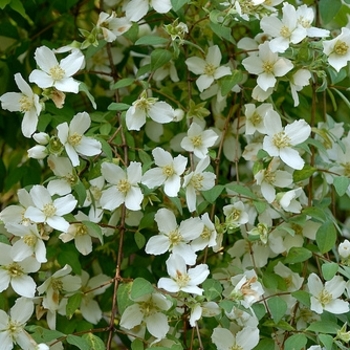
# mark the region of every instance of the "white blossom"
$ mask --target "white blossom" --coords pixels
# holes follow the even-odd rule
[[[77,71],[81,69],[85,61],[83,54],[77,49],[73,50],[68,56],[64,58],[58,63],[57,59],[53,51],[44,45],[35,50],[35,59],[40,69],[34,69],[29,76],[29,81],[36,83],[39,87],[44,88],[55,87],[58,91],[78,93],[80,82],[76,81],[72,77]]]
[[[21,126],[22,132],[25,137],[30,137],[35,131],[37,127],[38,121],[38,116],[41,114],[42,106],[39,100],[39,96],[33,92],[31,88],[28,84],[23,78],[20,73],[16,73],[14,77],[17,85],[21,92],[10,92],[3,94],[0,98],[2,104],[2,108],[8,110],[12,112],[17,111],[24,113],[24,114]]]
[[[111,14],[104,12],[100,12],[98,20],[96,26],[101,32],[104,39],[108,42],[112,42],[116,40],[120,36],[130,29],[132,25],[128,18],[124,17],[117,17],[116,13],[113,10]]]
[[[245,350],[252,350],[259,342],[259,328],[245,327],[234,335],[231,331],[225,328],[215,328],[211,337],[213,342],[216,346],[218,350],[230,350],[234,349]]]
[[[127,3],[125,7],[126,17],[131,21],[136,22],[143,18],[147,13],[150,5],[156,12],[161,13],[166,13],[170,11],[172,7],[170,0],[132,0]]]

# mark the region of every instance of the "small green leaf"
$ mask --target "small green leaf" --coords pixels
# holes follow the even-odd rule
[[[61,332],[54,330],[49,330],[45,328],[38,326],[34,325],[30,325],[25,327],[26,330],[31,333],[31,336],[39,343],[46,343],[51,342],[51,341],[65,336],[65,334]]]
[[[319,334],[318,336],[320,340],[323,344],[325,346],[326,350],[331,350],[333,347],[333,337],[331,335],[325,334]]]
[[[341,7],[341,0],[320,0],[319,5],[319,9],[321,17],[322,20],[324,25],[329,23],[337,14]]]
[[[134,339],[131,344],[131,350],[144,350],[144,346],[143,342],[139,339]]]
[[[117,298],[118,308],[121,314],[123,314],[126,308],[132,304],[133,304],[129,297],[132,284],[133,283],[123,283],[118,287],[117,294]]]
[[[335,228],[333,223],[331,222],[327,222],[323,224],[322,224],[316,233],[316,241],[317,245],[320,250],[321,253],[325,253],[331,250],[335,245],[337,236]]]
[[[0,0],[0,9],[4,9],[11,1],[12,0]]]
[[[277,323],[282,319],[286,312],[288,307],[286,302],[281,298],[277,296],[270,298],[267,300],[267,304],[269,308],[272,317],[275,322],[276,323]]]
[[[337,263],[331,262],[329,263],[324,263],[322,266],[322,270],[324,279],[327,281],[331,280],[335,275],[338,271],[339,266]]]
[[[290,293],[296,299],[302,304],[309,308],[311,304],[310,301],[310,295],[308,292],[300,290]]]
[[[220,282],[216,280],[212,279],[207,279],[202,285],[202,286],[204,290],[204,294],[207,298],[209,300],[213,300],[221,297],[222,290],[222,286]]]
[[[220,195],[224,189],[224,186],[220,185],[216,185],[211,189],[210,190],[201,192],[203,196],[209,203],[213,204],[217,199]]]
[[[147,35],[149,36],[144,36],[139,39],[135,42],[135,45],[163,45],[169,42],[169,40],[164,38],[152,35]]]
[[[84,92],[86,92],[85,93],[90,101],[94,109],[98,108],[97,107],[95,100],[91,93],[90,93],[88,88],[86,84],[84,82],[80,82],[79,87],[79,91]]]
[[[285,264],[297,263],[305,261],[312,257],[312,252],[309,250],[303,247],[292,247],[288,252],[288,253],[284,261]]]
[[[82,337],[89,345],[91,350],[104,350],[107,348],[102,340],[102,339],[95,335],[91,333],[86,333],[88,334],[84,334]]]
[[[87,193],[86,194],[86,189],[83,183],[79,180],[76,184],[72,186],[73,191],[77,194],[78,200],[79,205],[82,206],[84,203],[86,199]]]
[[[307,343],[307,337],[303,334],[295,334],[287,338],[287,339],[284,344],[284,350],[299,350],[304,349],[304,348]]]
[[[145,246],[146,242],[146,240],[145,236],[138,231],[134,234],[134,239],[136,244],[139,249],[141,249]]]
[[[101,137],[95,137],[101,144],[103,153],[104,153],[107,159],[111,161],[113,159],[113,155],[111,147],[107,141]]]
[[[101,244],[103,244],[103,233],[101,227],[96,223],[92,222],[88,220],[85,220],[81,222],[88,227],[88,229],[92,230],[95,234],[96,233],[97,238],[100,240]]]
[[[233,87],[241,82],[243,78],[243,75],[241,71],[239,70],[234,70],[232,73],[232,75],[226,76],[225,76],[219,80],[219,84],[221,88],[221,94],[222,96],[226,96],[231,90]]]
[[[237,184],[230,184],[225,187],[229,190],[232,191],[252,199],[258,199],[257,197],[251,190],[244,186]]]
[[[91,349],[89,345],[86,340],[80,337],[70,334],[69,334],[66,339],[68,343],[77,347],[81,350],[89,350]]]
[[[138,227],[139,229],[140,230],[144,228],[148,228],[148,229],[153,226],[154,222],[154,218],[155,214],[153,211],[152,213],[148,213],[142,217],[142,218]]]
[[[66,315],[68,319],[71,319],[76,310],[78,309],[81,303],[82,298],[82,294],[80,293],[76,293],[68,298],[68,301],[66,307]]]
[[[343,196],[346,192],[350,184],[350,180],[348,177],[344,176],[339,176],[334,178],[333,184],[336,191],[339,196]]]
[[[26,19],[28,18],[27,13],[26,15],[25,8],[23,6],[22,2],[19,0],[12,0],[9,5],[13,10],[17,12],[23,17]]]
[[[163,49],[156,49],[152,51],[151,56],[151,69],[154,70],[155,70],[162,67],[164,65],[168,63],[172,58],[172,54],[170,51]]]
[[[305,330],[307,331],[324,333],[335,334],[336,334],[340,327],[338,324],[332,322],[326,321],[316,321],[312,323],[311,323],[309,327]]]
[[[117,82],[116,83],[112,85],[111,89],[118,89],[120,88],[129,86],[134,83],[135,80],[132,78],[124,78],[126,79],[122,79]]]
[[[123,103],[116,103],[114,102],[110,104],[107,109],[110,110],[122,111],[127,110],[130,108],[130,105]]]
[[[316,207],[308,207],[303,210],[303,214],[310,216],[313,219],[315,219],[315,221],[322,222],[322,223],[326,221],[326,216],[324,210],[320,208]]]
[[[154,288],[151,283],[143,278],[136,278],[133,282],[132,284],[130,296],[131,299],[134,300],[147,294],[150,294],[154,292]]]
[[[271,339],[270,339],[264,338],[266,339],[262,339],[259,343],[254,349],[255,350],[270,350],[275,348],[275,342]]]
[[[231,32],[231,28],[229,27],[224,26],[220,24],[211,22],[210,25],[211,30],[221,39],[224,39],[232,43],[234,43],[234,40]]]
[[[264,201],[253,201],[253,203],[258,213],[261,214],[265,211],[267,207],[267,203]]]
[[[171,0],[172,7],[175,12],[176,12],[182,7],[186,4],[190,2],[190,0]]]
[[[235,302],[234,302],[230,300],[223,300],[223,301],[219,303],[220,308],[224,309],[226,312],[230,313],[235,305],[236,305]]]
[[[315,173],[317,169],[309,165],[305,165],[303,169],[301,170],[295,170],[293,173],[293,180],[294,182],[298,182],[309,178]]]

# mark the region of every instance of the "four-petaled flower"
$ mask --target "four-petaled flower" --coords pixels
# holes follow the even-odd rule
[[[39,96],[34,93],[31,88],[27,83],[22,77],[20,73],[16,73],[14,77],[17,85],[21,91],[20,93],[16,92],[10,92],[3,94],[0,98],[2,104],[2,108],[8,110],[12,112],[17,111],[24,113],[21,127],[23,135],[26,137],[30,137],[35,131],[37,127],[39,114],[41,113],[42,107],[41,103],[39,101]]]
[[[192,57],[188,58],[185,62],[189,70],[195,74],[200,75],[200,77],[196,80],[196,84],[198,88],[201,92],[211,86],[214,81],[231,74],[231,68],[224,66],[220,66],[220,62],[222,57],[220,49],[217,45],[209,47],[207,55],[205,61],[201,58],[197,57]]]
[[[213,342],[217,347],[218,350],[252,350],[259,342],[259,329],[251,327],[245,327],[234,335],[231,331],[225,328],[215,328],[211,337]]]

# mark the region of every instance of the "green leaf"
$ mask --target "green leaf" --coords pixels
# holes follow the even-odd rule
[[[335,334],[336,334],[340,327],[337,323],[326,321],[316,321],[312,323],[311,323],[309,327],[305,330],[307,331],[324,333]]]
[[[201,192],[201,193],[206,200],[210,203],[213,204],[221,194],[225,187],[221,185],[217,185],[210,189],[211,190]]]
[[[309,165],[305,165],[303,169],[301,170],[295,170],[293,173],[293,180],[294,182],[298,182],[309,178],[317,171],[317,169]]]
[[[348,177],[344,176],[339,176],[334,178],[333,183],[334,187],[336,191],[339,196],[343,196],[346,192],[350,184],[350,180]]]
[[[80,293],[76,293],[68,298],[67,304],[66,307],[66,315],[68,319],[71,319],[76,310],[78,309],[81,303],[82,298],[82,294]]]
[[[299,350],[303,349],[306,346],[307,342],[307,337],[303,334],[295,334],[287,338],[287,339],[284,344],[284,350]]]
[[[78,204],[82,207],[86,199],[87,193],[86,194],[86,189],[82,181],[79,180],[77,183],[72,186],[73,191],[77,194]]]
[[[99,141],[101,144],[103,153],[104,153],[107,159],[111,161],[113,159],[113,155],[112,150],[109,144],[106,140],[101,137],[95,137],[95,139]]]
[[[186,4],[190,2],[190,0],[171,0],[172,7],[175,12],[176,12],[182,7]]]
[[[110,104],[107,109],[109,110],[122,111],[126,110],[130,108],[130,105],[123,103],[116,103],[114,102]]]
[[[253,201],[253,203],[258,213],[261,214],[265,211],[267,207],[267,203],[264,201]]]
[[[152,51],[151,56],[151,69],[154,70],[155,70],[161,67],[169,62],[172,58],[172,54],[170,51],[163,49],[156,49]]]
[[[225,187],[229,190],[232,191],[252,199],[258,199],[256,195],[250,190],[246,187],[238,184],[230,184]]]
[[[112,85],[111,89],[118,89],[120,88],[129,86],[134,83],[135,79],[131,78],[124,78],[126,79],[122,79],[117,82],[116,83]]]
[[[309,308],[311,304],[310,301],[310,295],[308,292],[300,290],[290,293],[296,299],[302,304]]]
[[[331,262],[329,263],[324,263],[322,266],[322,270],[324,279],[327,281],[331,280],[335,275],[338,271],[339,266],[337,263]]]
[[[152,35],[148,35],[142,37],[135,42],[135,45],[163,45],[169,42],[169,39],[167,39],[160,37]]]
[[[221,89],[221,94],[222,96],[226,96],[231,90],[233,87],[241,82],[243,78],[243,75],[241,71],[239,70],[234,70],[232,73],[232,75],[226,76],[225,76],[219,80],[219,85]]]
[[[316,233],[316,241],[317,245],[320,250],[321,253],[325,253],[331,250],[335,245],[337,236],[335,228],[333,223],[331,222],[327,222],[320,226],[320,227]]]
[[[52,341],[53,340],[63,337],[65,337],[65,334],[61,332],[54,330],[50,330],[39,326],[33,325],[29,325],[31,326],[26,326],[25,328],[38,343],[47,343]]]
[[[147,64],[143,66],[138,69],[137,74],[137,78],[141,77],[141,76],[150,72],[151,70],[151,65],[149,64]]]
[[[153,163],[152,159],[148,153],[143,150],[140,149],[138,152],[139,157],[142,163],[142,167],[144,171],[148,169],[151,165]]]
[[[142,341],[140,340],[142,339],[134,339],[132,343],[131,344],[131,350],[142,350],[144,349],[144,345]]]
[[[204,290],[204,295],[206,296],[208,300],[213,300],[221,297],[222,290],[222,286],[220,282],[214,279],[207,279],[202,285],[202,286]]]
[[[142,218],[138,227],[139,231],[140,230],[144,228],[148,228],[148,229],[153,226],[154,222],[154,218],[155,214],[153,211],[152,213],[148,213],[142,217]]]
[[[303,214],[310,216],[313,219],[318,222],[325,222],[327,218],[326,217],[324,210],[318,207],[308,207],[303,210]]]
[[[323,344],[325,346],[326,350],[331,350],[333,346],[333,337],[327,334],[319,334],[318,336],[320,340]]]
[[[138,231],[134,234],[134,239],[136,244],[139,249],[141,249],[145,246],[146,242],[146,240],[145,236]]]
[[[106,347],[102,339],[95,335],[91,333],[86,333],[88,334],[84,334],[82,337],[89,345],[91,350],[105,350],[106,348]]]
[[[254,349],[255,350],[270,350],[275,348],[275,342],[271,339],[262,339],[259,343]]]
[[[84,92],[85,92],[85,93],[90,101],[94,109],[98,108],[97,107],[96,102],[95,104],[95,100],[94,98],[89,91],[89,90],[87,86],[84,82],[80,82],[79,87],[79,91]]]
[[[324,25],[329,23],[337,14],[341,7],[341,0],[320,0],[319,5],[319,7],[320,15]]]
[[[87,341],[81,337],[76,336],[71,334],[69,334],[66,339],[68,343],[77,347],[81,350],[91,350],[91,349]]]
[[[303,247],[292,247],[289,251],[284,261],[285,264],[297,263],[305,261],[312,257],[312,252],[309,250]]]
[[[87,228],[93,231],[97,236],[101,243],[102,245],[103,243],[103,233],[101,227],[96,223],[92,222],[88,220],[85,220],[81,222],[88,227]]]
[[[267,304],[269,308],[272,317],[275,322],[277,323],[282,319],[286,312],[288,307],[286,302],[281,298],[277,296],[270,298],[267,300]]]
[[[154,288],[151,283],[143,278],[139,277],[134,280],[132,284],[130,297],[133,301],[134,300],[147,294],[150,294],[154,292]]]
[[[235,43],[233,37],[232,38],[231,28],[229,27],[224,26],[220,24],[211,22],[210,25],[211,30],[221,39],[224,39],[232,43]]]
[[[13,10],[17,12],[23,17],[26,19],[28,19],[28,17],[21,1],[19,0],[12,0],[9,5]]]
[[[0,0],[0,8],[3,9],[12,1],[10,0]]]
[[[223,300],[223,301],[219,303],[220,308],[224,309],[226,312],[230,313],[235,305],[236,305],[235,302],[234,302],[230,300]]]
[[[123,284],[119,285],[117,292],[117,297],[118,309],[120,312],[120,314],[123,314],[126,308],[132,304],[134,303],[129,298],[131,287],[132,287],[132,283],[121,283]]]

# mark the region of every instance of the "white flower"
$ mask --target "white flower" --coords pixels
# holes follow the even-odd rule
[[[94,217],[90,217],[79,211],[77,215],[74,216],[78,222],[70,224],[70,225],[66,233],[60,234],[59,238],[65,243],[74,240],[75,245],[78,251],[83,255],[88,255],[92,250],[92,238],[100,238],[97,232],[93,228],[89,227],[82,222],[87,221],[95,222]]]
[[[338,276],[334,276],[331,280],[327,281],[324,285],[319,277],[315,273],[311,273],[308,279],[308,287],[311,294],[311,305],[310,309],[318,314],[322,314],[324,310],[329,312],[333,314],[340,314],[349,312],[349,303],[345,301],[338,299],[344,292],[346,284],[342,277]]]
[[[234,229],[240,226],[245,224],[249,221],[249,217],[244,205],[245,204],[241,201],[237,201],[236,203],[227,205],[223,207],[223,211],[225,216],[225,222],[229,229]]]
[[[311,25],[314,20],[315,15],[315,11],[312,7],[308,7],[304,3],[304,5],[299,6],[296,11],[298,24],[306,29],[307,35],[309,37],[326,37],[330,35],[330,34],[329,30],[314,27]]]
[[[170,0],[132,0],[126,3],[125,10],[126,16],[130,21],[137,22],[146,15],[149,9],[149,6],[153,7],[156,12],[161,13],[166,13],[170,11],[172,7]]]
[[[291,89],[292,97],[294,101],[294,107],[298,106],[299,104],[299,97],[297,92],[302,90],[304,86],[305,86],[309,85],[309,81],[311,77],[311,74],[309,70],[305,69],[299,69],[298,71],[294,73],[290,80],[290,85]]]
[[[38,349],[43,350],[49,350],[48,346],[41,344],[37,344],[34,340],[25,330],[26,323],[30,318],[34,311],[34,305],[32,301],[26,298],[20,297],[22,298],[17,299],[15,305],[10,310],[9,315],[4,311],[0,309],[0,350],[11,350],[16,345],[25,350],[34,350]]]
[[[345,239],[344,242],[340,243],[338,247],[338,252],[341,258],[344,259],[348,259],[350,255],[350,244],[349,240]]]
[[[83,113],[78,113],[74,116],[69,125],[65,122],[57,126],[58,133],[58,137],[61,142],[64,146],[68,156],[72,162],[73,167],[80,165],[80,161],[78,155],[91,156],[101,153],[101,146],[100,142],[90,137],[83,136],[84,134],[89,128],[91,124],[91,120],[89,114],[85,112],[81,112]]]
[[[141,203],[143,199],[143,195],[138,185],[141,180],[142,174],[141,163],[137,162],[131,162],[126,172],[116,164],[104,162],[101,167],[102,176],[112,185],[103,191],[100,200],[101,205],[103,209],[113,210],[119,207],[124,202],[127,209],[136,211],[141,209]]]
[[[60,91],[78,93],[79,89],[79,82],[75,81],[71,76],[81,69],[84,63],[84,57],[80,50],[74,50],[66,57],[58,63],[57,59],[53,51],[44,45],[35,50],[35,59],[38,65],[41,69],[34,69],[29,76],[29,81],[36,83],[39,87],[44,88],[54,87]]]
[[[181,180],[180,176],[184,171],[186,167],[187,163],[187,158],[181,155],[176,156],[178,157],[173,158],[171,154],[159,147],[156,147],[152,152],[155,162],[158,167],[148,170],[143,176],[141,182],[151,189],[164,184],[164,191],[167,196],[172,197],[176,197],[180,189],[181,184]]]
[[[89,322],[93,324],[97,324],[102,317],[102,312],[99,305],[97,301],[93,300],[94,297],[98,295],[103,294],[106,290],[111,284],[111,278],[103,274],[99,274],[89,279],[89,275],[86,271],[82,271],[81,275],[82,285],[81,289],[82,293],[82,300],[80,306],[80,310],[84,318]]]
[[[66,232],[69,226],[69,224],[62,216],[66,214],[71,213],[76,206],[77,202],[73,195],[69,194],[63,197],[52,200],[51,196],[48,190],[44,187],[40,185],[34,185],[30,191],[30,195],[33,202],[33,206],[29,206],[24,213],[24,217],[27,218],[36,223],[45,223],[55,229],[61,231]]]
[[[235,335],[231,333],[231,331],[225,328],[215,328],[211,337],[213,342],[217,347],[218,350],[230,350],[234,349],[245,350],[252,350],[259,342],[259,328],[245,327]]]
[[[69,265],[65,265],[63,268],[55,272],[53,275],[46,279],[44,283],[37,288],[40,295],[45,294],[43,298],[43,306],[47,309],[51,311],[56,311],[58,310],[61,297],[65,294],[74,292],[78,290],[81,286],[82,282],[80,276],[74,276],[70,275],[72,269]]]
[[[204,302],[201,304],[196,304],[192,309],[191,307],[191,312],[189,320],[190,326],[195,327],[196,325],[196,321],[197,321],[202,317],[211,317],[219,315],[221,311],[220,307],[214,302]]]
[[[191,243],[192,248],[195,252],[203,249],[208,246],[208,247],[212,247],[216,246],[217,242],[216,240],[217,238],[217,232],[213,223],[210,219],[208,213],[204,213],[200,218],[204,225],[202,232],[199,237],[195,238]]]
[[[258,185],[260,185],[262,195],[269,203],[273,202],[276,196],[276,191],[275,187],[287,187],[293,183],[293,179],[292,174],[286,171],[278,170],[277,169],[279,165],[279,159],[274,157],[268,166],[267,169],[263,169],[257,172],[254,177]]]
[[[298,188],[291,190],[284,193],[278,194],[281,195],[279,199],[279,203],[281,206],[286,212],[299,213],[301,212],[302,207],[301,203],[297,200],[297,198],[303,195],[303,189],[301,188]]]
[[[248,72],[252,74],[258,75],[257,82],[258,86],[265,92],[270,88],[274,87],[276,83],[276,77],[282,77],[294,67],[291,61],[285,58],[280,58],[277,53],[272,52],[268,42],[264,42],[263,44],[259,45],[259,56],[252,55],[244,59],[242,62],[243,65]]]
[[[264,31],[267,34],[274,38],[269,43],[270,48],[272,52],[285,52],[288,48],[290,43],[296,44],[300,42],[305,38],[307,34],[306,29],[298,24],[298,20],[297,13],[294,7],[291,4],[285,3],[282,9],[283,15],[282,20],[278,19],[275,15],[263,17],[260,23],[261,27]]]
[[[296,291],[300,289],[303,283],[304,279],[298,273],[294,272],[286,266],[284,265],[279,261],[275,267],[274,266],[274,271],[275,273],[283,278],[286,284],[287,290],[291,292]]]
[[[176,254],[172,254],[166,262],[167,268],[167,272],[171,278],[167,278],[163,277],[159,279],[158,284],[158,288],[162,288],[172,293],[183,291],[189,293],[198,295],[202,295],[203,289],[198,287],[198,283],[199,284],[205,281],[210,272],[206,264],[202,264],[195,266],[197,267],[187,269],[185,261],[182,257]]]
[[[245,127],[245,134],[248,135],[252,135],[257,131],[262,134],[266,134],[266,129],[264,123],[264,118],[267,111],[267,110],[272,109],[272,105],[269,103],[264,103],[257,107],[254,104],[250,103],[244,105],[245,111],[244,113],[246,118]]]
[[[148,331],[159,340],[165,338],[170,328],[168,324],[168,317],[161,311],[167,311],[172,305],[171,301],[166,298],[165,296],[160,293],[155,292],[155,293],[146,294],[134,300],[135,303],[127,307],[122,316],[120,322],[120,326],[127,329],[131,329],[145,322]]]
[[[170,105],[163,101],[157,102],[156,98],[147,97],[146,94],[142,94],[140,98],[134,102],[131,107],[127,110],[126,115],[126,123],[128,130],[135,130],[139,131],[142,126],[146,123],[146,117],[150,117],[154,121],[158,123],[163,124],[171,122],[174,118],[174,109]]]
[[[186,190],[186,201],[188,209],[191,212],[195,211],[196,209],[197,192],[201,191],[205,191],[210,189],[215,186],[215,181],[216,175],[211,172],[203,172],[208,167],[211,159],[207,156],[199,161],[194,171],[185,176],[183,186]]]
[[[208,148],[213,146],[218,138],[218,135],[212,130],[205,130],[198,124],[193,122],[189,128],[187,132],[187,136],[184,137],[181,142],[181,147],[185,150],[189,152],[193,152],[197,157],[201,159],[205,157],[208,153]]]
[[[41,264],[33,257],[28,257],[20,261],[14,261],[12,257],[13,253],[12,254],[13,247],[9,245],[0,242],[0,292],[1,292],[7,289],[10,284],[16,293],[22,296],[30,298],[34,297],[36,288],[36,284],[32,278],[26,274],[36,272],[39,270]]]
[[[231,74],[231,68],[219,65],[222,57],[221,52],[218,46],[214,44],[214,46],[209,47],[207,55],[205,60],[198,57],[194,57],[188,58],[185,62],[189,70],[195,74],[200,75],[196,82],[198,88],[201,92],[209,87],[214,81],[223,77]]]
[[[25,137],[30,137],[35,131],[37,127],[38,121],[38,117],[42,110],[42,106],[39,101],[39,96],[35,94],[27,83],[22,77],[20,73],[16,73],[14,77],[17,85],[21,91],[20,93],[14,92],[10,92],[3,94],[0,98],[2,104],[2,108],[8,110],[12,112],[17,111],[23,112],[24,114],[21,127],[22,128],[22,132]]]
[[[98,20],[96,26],[102,33],[103,38],[108,42],[112,42],[116,40],[118,36],[120,36],[124,33],[129,30],[132,25],[132,23],[125,17],[116,18],[116,14],[113,10],[110,15],[104,12],[100,12]]]
[[[333,39],[328,41],[323,41],[324,52],[328,57],[328,62],[335,70],[339,72],[341,68],[346,66],[348,61],[350,60],[350,28],[343,27],[340,35]]]
[[[181,256],[188,265],[194,265],[196,260],[196,255],[189,242],[199,237],[203,231],[204,226],[199,218],[191,218],[181,221],[180,225],[177,225],[176,218],[173,212],[165,208],[160,208],[155,215],[155,222],[156,220],[160,232],[159,235],[152,236],[147,243],[145,249],[146,253],[156,255],[162,254],[168,251]]]
[[[38,231],[37,225],[23,225],[15,223],[8,223],[6,226],[7,230],[14,235],[21,238],[14,242],[12,249],[11,256],[14,261],[21,261],[28,257],[33,256],[39,263],[43,263],[47,262],[46,255],[46,248],[44,243],[43,238]]]
[[[265,136],[263,143],[263,149],[271,156],[279,156],[284,163],[294,169],[301,170],[303,167],[305,162],[300,156],[298,151],[292,148],[293,147],[305,141],[309,136],[311,132],[311,128],[303,119],[295,121],[291,124],[289,124],[283,129],[281,119],[277,112],[269,110],[265,117],[265,125],[267,132],[267,136]]]

